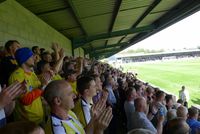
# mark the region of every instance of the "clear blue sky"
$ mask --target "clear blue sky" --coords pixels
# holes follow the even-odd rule
[[[179,50],[185,48],[195,48],[198,46],[200,46],[200,12],[198,12],[194,14],[165,29],[159,32],[140,42],[124,50],[125,51],[132,49],[142,48],[158,50],[159,49],[163,49],[168,50],[177,49]]]

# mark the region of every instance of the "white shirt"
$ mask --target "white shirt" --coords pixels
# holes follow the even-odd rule
[[[64,134],[69,133],[71,132],[66,132],[64,127],[63,124],[64,123],[71,127],[76,133],[77,134],[81,134],[81,132],[73,125],[72,121],[76,123],[78,126],[82,127],[81,123],[77,120],[71,116],[69,114],[69,118],[71,119],[66,120],[62,120],[55,116],[51,116],[53,129],[54,134]]]
[[[91,109],[92,105],[87,103],[85,100],[81,99],[81,101],[83,108],[84,115],[86,120],[86,124],[88,124],[91,119]]]
[[[180,90],[182,91],[179,91],[179,99],[182,99],[184,101],[189,101],[189,92],[185,89],[184,91]]]

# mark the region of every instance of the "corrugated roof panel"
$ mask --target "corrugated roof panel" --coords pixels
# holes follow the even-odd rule
[[[81,19],[82,24],[88,35],[93,35],[97,34],[104,33],[108,32],[109,25],[111,20],[112,14],[104,14],[106,15],[101,15],[87,18],[83,19]]]
[[[123,36],[118,36],[120,37],[109,38],[107,45],[117,44],[118,42]]]
[[[118,45],[117,47],[107,48],[107,50],[111,50],[120,48]]]
[[[84,48],[86,51],[91,50],[91,46],[89,45],[81,47]]]
[[[92,44],[93,48],[100,47],[105,45],[106,40],[96,40],[98,41],[93,41]]]
[[[84,34],[82,32],[80,28],[81,27],[77,27],[77,28],[70,29],[61,31],[61,33],[62,33],[66,36],[71,38],[74,37],[80,36]]]
[[[130,10],[120,11],[117,16],[117,18],[114,25],[113,31],[117,31],[121,30],[130,29],[132,26],[142,14],[146,11],[147,7],[145,7],[143,8],[132,9]]]
[[[121,43],[126,42],[127,42],[132,38],[138,34],[130,34],[125,37],[127,38],[124,38],[121,42]]]
[[[183,0],[163,0],[159,3],[160,4],[156,6],[151,12],[151,13],[156,12],[164,11],[169,10],[175,6],[180,2]]]
[[[63,8],[68,6],[66,2],[61,0],[16,0],[25,7],[29,9],[30,11],[34,13],[38,13],[42,12],[56,9]]]
[[[103,49],[97,50],[95,52],[99,53],[100,52],[105,52],[103,51],[108,50],[108,48],[106,49],[107,48]]]
[[[74,20],[72,15],[70,11],[71,10],[63,10],[61,11],[54,12],[44,15],[40,15],[40,18],[44,20],[46,22],[48,22],[48,24],[55,28],[59,30],[59,29],[70,28],[78,26],[77,22]]]
[[[109,14],[113,12],[114,8],[115,0],[71,0],[76,11],[77,15],[79,18],[83,18],[91,16],[100,15],[109,13]]]
[[[120,47],[113,47],[111,48],[107,48],[94,51],[96,52],[101,52],[113,50],[118,48]]]
[[[108,53],[110,52],[105,52],[109,49],[100,49],[102,50],[97,50],[94,52],[98,53],[102,53],[103,52]]]
[[[167,12],[160,12],[162,13],[158,13],[150,14],[146,17],[139,23],[138,27],[150,25],[151,24],[159,18]]]
[[[120,10],[124,10],[138,8],[148,6],[152,4],[153,1],[154,3],[154,0],[123,0],[121,5]]]

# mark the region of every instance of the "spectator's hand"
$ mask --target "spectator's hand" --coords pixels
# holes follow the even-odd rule
[[[119,86],[117,82],[116,81],[113,87],[113,91],[114,90],[118,89]]]
[[[104,109],[105,111],[106,106],[106,102],[108,97],[108,93],[105,91],[103,91],[103,94],[97,103],[93,106],[91,110],[91,114],[94,119],[94,120],[98,118],[99,116],[103,111]]]
[[[9,104],[16,98],[27,91],[24,89],[26,88],[24,84],[17,82],[16,82],[7,87],[4,86],[3,90],[2,88],[2,92],[0,92],[0,108],[4,108],[5,106]]]
[[[158,122],[158,123],[163,124],[164,120],[165,119],[163,115],[159,115],[157,116]]]
[[[102,97],[101,97],[105,102],[106,104],[107,99],[109,94],[107,89],[103,89],[102,92]]]
[[[83,63],[84,67],[88,66],[88,61],[85,59],[83,59]]]
[[[53,77],[55,74],[56,73],[52,70],[49,71],[50,77]]]
[[[95,121],[97,119],[102,112],[106,107],[106,105],[105,100],[101,99],[91,108],[91,116]]]
[[[57,43],[52,43],[52,47],[51,47],[54,51],[58,51],[59,49],[59,47]]]
[[[158,109],[154,104],[151,108],[151,112],[154,114],[156,114],[158,111]]]
[[[149,96],[147,96],[147,104],[151,104],[153,101],[153,99]]]
[[[158,122],[157,123],[157,134],[162,134],[163,132],[163,125],[164,119],[165,119],[163,115],[158,115],[157,118]]]
[[[82,62],[83,62],[83,58],[82,57],[78,57],[77,60],[79,63]]]
[[[60,58],[64,58],[65,56],[64,49],[62,47],[59,52],[59,54]]]
[[[50,73],[51,72],[47,72],[43,74],[42,75],[42,76],[40,80],[42,85],[42,86],[46,86],[49,82],[51,80],[52,76]]]
[[[113,108],[109,107],[105,109],[100,115],[94,123],[94,133],[100,133],[106,129],[110,123],[113,116],[112,113],[112,109]]]

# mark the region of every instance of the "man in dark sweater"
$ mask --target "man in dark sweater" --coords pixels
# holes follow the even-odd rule
[[[3,57],[0,63],[0,83],[2,86],[7,85],[8,85],[8,81],[9,77],[11,74],[17,67],[18,66],[14,55],[17,49],[20,48],[20,45],[18,41],[14,40],[10,40],[6,42],[5,47],[6,53],[5,57]]]

